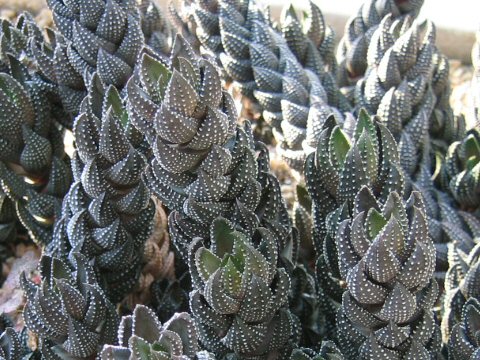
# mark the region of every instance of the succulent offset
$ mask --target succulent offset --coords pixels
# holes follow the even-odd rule
[[[73,254],[75,267],[73,272],[67,264],[57,258],[44,255],[41,260],[39,267],[42,279],[38,286],[23,275],[21,281],[27,300],[23,315],[27,327],[38,336],[43,356],[48,359],[68,358],[89,359],[99,351],[103,344],[115,342],[119,319],[114,307],[106,298],[96,279],[94,271],[83,255]]]
[[[152,310],[145,306],[141,305],[137,305],[132,315],[124,316],[120,323],[118,334],[118,345],[105,345],[100,355],[102,360],[141,359],[215,359],[212,355],[205,351],[200,351],[195,326],[189,314],[185,313],[176,313],[172,318],[162,325]]]
[[[61,219],[55,225],[54,240],[49,250],[58,257],[67,258],[71,252],[80,252],[90,259],[94,259],[101,276],[103,285],[110,299],[119,300],[131,290],[136,283],[141,271],[144,244],[151,233],[155,208],[150,198],[150,192],[143,177],[148,160],[142,152],[143,139],[133,127],[119,93],[115,87],[103,85],[95,74],[91,81],[89,94],[82,103],[80,115],[76,119],[73,131],[76,141],[77,148],[72,161],[72,167],[75,182],[66,196]]]

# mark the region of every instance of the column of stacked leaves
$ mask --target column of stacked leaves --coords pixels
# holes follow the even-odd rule
[[[338,90],[332,82],[332,78],[325,71],[325,65],[334,66],[328,56],[328,39],[320,34],[313,35],[313,30],[325,31],[321,14],[316,6],[312,5],[312,35],[308,36],[298,29],[299,22],[290,15],[285,20],[283,38],[282,33],[276,31],[254,1],[243,1],[236,3],[215,0],[210,2],[193,2],[185,11],[184,20],[194,29],[205,51],[213,53],[221,64],[228,80],[233,82],[243,95],[257,101],[263,111],[263,119],[273,127],[275,136],[279,145],[278,150],[291,167],[300,170],[303,166],[306,152],[311,152],[315,147],[321,120],[325,118],[333,111],[341,118],[340,114],[333,106],[338,106],[344,111],[348,106],[345,101],[341,102]],[[324,41],[327,53],[322,55],[321,48]],[[298,45],[293,45],[293,38],[299,41]],[[325,89],[321,80],[325,81]]]
[[[139,52],[144,44],[144,38],[141,26],[141,19],[134,0],[78,0],[74,1],[60,0],[48,0],[48,4],[53,13],[54,22],[58,31],[55,37],[55,47],[52,54],[36,59],[42,64],[51,69],[50,73],[52,80],[58,83],[60,95],[66,110],[74,115],[78,114],[80,105],[86,94],[91,75],[95,72],[106,85],[114,85],[121,91],[132,73]],[[73,123],[66,123],[66,127],[71,127]]]
[[[70,161],[64,150],[63,132],[57,123],[66,116],[59,104],[59,100],[55,85],[36,72],[29,49],[29,41],[43,41],[40,30],[29,16],[25,14],[17,20],[17,24],[13,25],[6,21],[3,22],[2,47],[2,61],[3,71],[0,75],[0,100],[2,109],[0,120],[0,170],[2,202],[1,211],[3,240],[15,238],[15,229],[21,223],[28,232],[29,237],[42,246],[50,241],[54,222],[61,212],[61,204],[64,195],[68,190],[72,180],[70,168]]]
[[[351,217],[355,196],[362,186],[366,185],[374,191],[377,197],[385,199],[392,192],[402,193],[403,182],[395,140],[383,124],[374,123],[368,114],[362,110],[357,121],[351,116],[347,121],[354,124],[349,125],[351,130],[349,134],[341,130],[332,116],[327,120],[322,130],[316,152],[308,156],[305,167],[305,174],[308,190],[312,199],[313,239],[317,257],[316,263],[317,273],[317,279],[323,299],[328,299],[325,305],[325,309],[332,331],[330,336],[334,337],[336,309],[341,302],[344,285],[340,272],[338,254],[335,242],[338,226],[341,221]]]
[[[368,66],[365,78],[356,83],[355,100],[357,108],[365,107],[371,114],[377,114],[386,125],[398,143],[400,162],[406,177],[406,195],[413,190],[422,191],[426,204],[430,235],[435,241],[437,248],[438,277],[443,277],[448,267],[447,260],[447,242],[457,241],[463,231],[463,224],[456,213],[455,206],[449,197],[435,189],[433,182],[432,149],[435,145],[430,143],[429,128],[436,102],[433,87],[437,85],[435,75],[435,55],[437,50],[434,45],[435,29],[431,23],[427,22],[420,24],[408,17],[400,21],[392,21],[392,15],[387,15],[381,22],[372,36],[368,51]]]
[[[139,276],[144,245],[152,229],[152,224],[155,208],[150,198],[150,192],[142,177],[148,161],[139,148],[142,143],[142,137],[137,137],[138,133],[133,130],[125,107],[115,86],[105,86],[95,74],[89,89],[89,94],[82,103],[80,113],[75,122],[73,132],[75,137],[77,148],[72,161],[72,167],[75,182],[66,196],[63,208],[62,218],[56,224],[54,238],[50,252],[65,260],[71,253],[78,252],[93,260],[100,275],[101,284],[112,301],[119,301],[133,288]]]
[[[200,341],[206,349],[220,356],[230,352],[245,357],[281,353],[293,335],[294,319],[287,307],[290,281],[286,271],[278,267],[280,253],[292,239],[290,224],[281,196],[277,180],[269,172],[268,159],[263,147],[257,160],[250,129],[236,126],[236,112],[231,97],[221,89],[220,76],[212,63],[195,56],[191,48],[181,37],[177,36],[168,68],[148,55],[144,55],[137,77],[128,82],[128,91],[133,119],[152,144],[155,156],[150,165],[150,185],[158,197],[173,211],[169,219],[171,236],[185,261],[189,264],[194,290],[190,295],[190,308],[198,326]]]
[[[356,83],[365,75],[368,66],[367,61],[368,50],[373,34],[384,17],[390,15],[394,19],[402,21],[407,17],[415,18],[418,14],[423,4],[424,0],[409,0],[405,1],[391,0],[384,1],[378,0],[374,0],[363,3],[355,15],[350,18],[345,28],[345,33],[341,40],[337,50],[338,72],[337,82],[343,92],[352,103],[354,103],[354,91]]]
[[[306,169],[307,184],[312,195],[315,226],[314,236],[319,256],[317,263],[318,281],[332,298],[333,306],[339,308],[336,320],[338,342],[344,356],[348,359],[394,358],[419,356],[426,359],[438,353],[440,345],[440,332],[432,316],[431,309],[437,298],[438,286],[432,278],[435,264],[435,252],[432,240],[429,236],[423,201],[418,193],[413,193],[407,202],[402,201],[403,184],[396,144],[390,132],[376,119],[372,119],[362,110],[349,135],[336,126],[333,121],[328,121],[320,139],[317,151],[307,158]]]

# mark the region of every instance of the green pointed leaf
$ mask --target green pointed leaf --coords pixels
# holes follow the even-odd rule
[[[347,154],[351,147],[351,143],[345,133],[337,126],[332,132],[329,143],[329,151],[331,155],[332,162],[337,169],[343,169],[344,164]]]
[[[370,238],[370,239],[374,239],[380,232],[387,223],[387,221],[376,209],[372,209],[368,212],[366,221],[367,233]]]
[[[220,267],[221,263],[221,259],[212,253],[207,249],[202,247],[198,250],[196,254],[195,253],[196,266],[203,280],[207,281],[212,274]]]

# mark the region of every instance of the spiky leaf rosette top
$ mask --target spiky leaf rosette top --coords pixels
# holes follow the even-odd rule
[[[65,198],[62,217],[56,225],[51,252],[64,258],[73,252],[80,252],[88,258],[93,259],[101,277],[101,283],[112,300],[117,301],[130,291],[135,284],[141,271],[143,247],[151,231],[155,208],[150,198],[150,193],[142,176],[148,161],[138,148],[143,139],[132,127],[118,91],[113,86],[105,87],[96,75],[92,79],[89,94],[82,103],[80,115],[76,119],[73,132],[75,136],[77,148],[72,163],[75,181]]]
[[[363,77],[367,69],[367,55],[372,36],[378,26],[384,17],[391,13],[393,18],[402,21],[408,16],[412,17],[416,17],[423,4],[424,0],[409,0],[405,1],[401,0],[371,0],[362,4],[357,13],[349,19],[345,28],[344,35],[340,42],[337,52],[338,70],[338,84],[342,90],[353,103],[353,93],[356,82]]]
[[[341,307],[337,316],[339,344],[347,359],[397,359],[401,358],[430,359],[436,357],[440,349],[441,340],[439,327],[435,323],[431,309],[435,303],[438,295],[438,285],[432,278],[435,266],[435,248],[428,232],[423,202],[419,193],[414,192],[405,204],[396,192],[391,192],[385,202],[378,202],[367,186],[363,187],[356,197],[352,218],[342,222],[336,235],[340,272],[347,284],[347,291],[343,294]]]
[[[203,360],[214,359],[213,355],[199,349],[197,332],[194,324],[189,314],[185,313],[177,313],[164,324],[162,325],[153,311],[147,307],[142,305],[137,305],[132,315],[124,316],[121,321],[118,333],[118,345],[105,345],[100,355],[103,360],[123,360],[146,359],[194,359]]]
[[[478,336],[480,329],[480,303],[478,298],[470,298],[463,308],[461,323],[457,324],[453,329],[452,334],[448,343],[448,351],[449,357],[453,360],[477,360],[480,356],[480,340]]]
[[[253,236],[240,230],[235,230],[233,224],[222,218],[216,218],[211,227],[210,246],[205,246],[200,239],[195,240],[190,247],[189,259],[190,269],[195,290],[190,294],[190,305],[192,313],[197,322],[200,334],[200,340],[207,350],[214,352],[219,356],[231,352],[242,358],[283,358],[289,350],[285,348],[289,339],[294,333],[294,321],[287,306],[290,280],[284,269],[277,269],[277,263],[279,254],[274,234],[265,228],[256,228]]]
[[[36,41],[43,41],[43,37],[42,32],[35,22],[32,16],[28,13],[22,13],[17,19],[14,24],[5,19],[0,19],[0,71],[5,72],[10,72],[10,62],[9,57],[13,57],[28,64],[32,61],[29,45],[30,38]]]
[[[59,32],[65,40],[57,41],[53,60],[61,95],[65,108],[73,114],[77,114],[82,100],[85,95],[91,74],[96,71],[102,81],[108,85],[115,85],[121,90],[131,75],[138,55],[145,42],[140,23],[140,16],[133,0],[75,0],[71,1],[57,0],[48,0],[49,7],[52,11],[55,24]]]
[[[73,255],[75,266],[73,273],[67,264],[58,259],[44,255],[41,260],[39,268],[41,273],[42,281],[38,286],[22,275],[21,282],[27,298],[27,302],[23,315],[27,327],[38,336],[42,353],[46,359],[90,359],[94,357],[104,344],[115,343],[119,319],[114,307],[107,299],[97,282],[94,271],[88,263],[86,258],[79,254]]]
[[[58,127],[56,120],[63,114],[55,102],[55,89],[35,74],[30,75],[25,67],[12,57],[9,61],[12,74],[0,73],[0,94],[2,110],[0,120],[0,181],[3,191],[14,202],[18,219],[27,230],[32,239],[42,245],[51,241],[54,220],[60,215],[63,196],[68,190],[72,180],[69,159],[65,153],[63,143],[63,133]]]

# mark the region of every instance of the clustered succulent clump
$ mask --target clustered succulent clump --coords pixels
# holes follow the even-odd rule
[[[0,29],[0,264],[16,253],[18,244],[33,241],[42,253],[37,272],[22,273],[19,280],[25,296],[23,329],[0,313],[0,359],[92,359],[117,360],[152,359],[249,359],[334,360],[366,359],[476,360],[480,355],[480,304],[480,135],[478,107],[471,112],[478,122],[468,129],[464,117],[455,115],[449,103],[450,88],[448,59],[436,48],[434,24],[416,21],[423,0],[368,0],[349,21],[335,57],[335,35],[316,4],[310,1],[305,14],[288,5],[275,21],[268,8],[253,0],[186,0],[169,3],[167,14],[151,0],[48,0],[55,28],[42,30],[26,12],[13,23],[2,19]],[[286,162],[298,180],[293,207],[283,197],[284,187],[270,167],[271,152]],[[471,56],[478,66],[478,43]],[[267,137],[263,130],[273,133],[274,143]],[[66,134],[74,138],[67,146]]]

